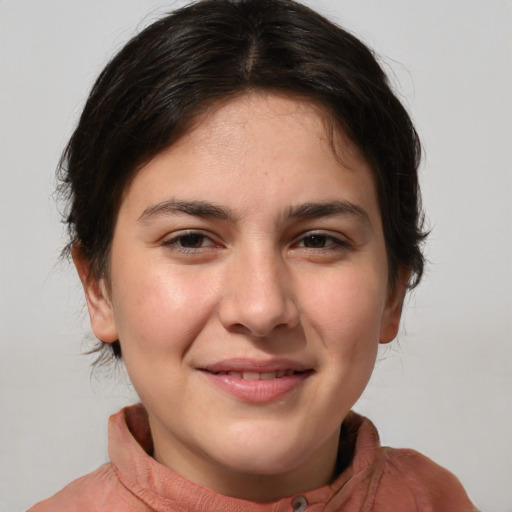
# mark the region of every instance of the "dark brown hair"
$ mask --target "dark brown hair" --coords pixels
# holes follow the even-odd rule
[[[385,236],[391,282],[396,282],[399,268],[411,269],[412,275],[409,286],[414,287],[421,279],[424,263],[420,245],[424,238],[417,173],[420,157],[420,144],[409,115],[392,91],[385,74],[371,51],[355,37],[305,6],[291,0],[202,0],[186,6],[155,22],[126,44],[101,73],[93,87],[77,126],[63,154],[59,176],[68,206],[66,217],[70,235],[69,248],[77,246],[89,262],[96,279],[108,274],[108,257],[116,218],[123,192],[139,168],[159,152],[183,135],[202,111],[216,102],[253,90],[274,91],[310,100],[322,105],[338,129],[351,139],[371,166],[374,173]],[[120,355],[119,343],[111,344],[115,355]]]

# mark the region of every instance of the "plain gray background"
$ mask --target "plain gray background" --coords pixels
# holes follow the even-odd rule
[[[427,153],[422,169],[424,202],[432,230],[427,252],[430,263],[423,283],[408,300],[400,340],[383,353],[370,385],[356,408],[377,423],[384,444],[418,449],[458,475],[478,507],[489,512],[512,512],[512,268],[512,1],[434,0],[319,0],[314,6],[363,38],[377,50],[415,120]],[[57,262],[65,239],[52,196],[55,166],[93,80],[112,53],[137,31],[179,3],[143,0],[0,0],[0,415],[0,511],[19,511],[59,490],[66,483],[107,461],[106,424],[109,415],[135,398],[123,375],[90,374],[90,358],[80,355],[90,330],[78,281],[70,264]]]

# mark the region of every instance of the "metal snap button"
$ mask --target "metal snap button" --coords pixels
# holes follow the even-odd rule
[[[292,501],[292,508],[293,512],[301,512],[305,511],[308,505],[308,503],[305,497],[303,496],[296,496]]]

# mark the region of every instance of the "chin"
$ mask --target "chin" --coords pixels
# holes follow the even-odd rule
[[[253,429],[247,429],[243,432],[239,432],[237,436],[228,436],[228,446],[219,447],[217,460],[234,471],[238,472],[265,475],[271,475],[287,473],[297,467],[307,456],[309,452],[308,447],[303,445],[303,440],[289,432],[277,432],[267,428],[260,427],[256,433]]]
[[[228,455],[224,457],[224,465],[234,472],[241,474],[266,475],[278,475],[285,474],[292,471],[300,464],[302,459],[298,457],[296,453],[288,455],[280,450],[277,454],[275,451],[271,451],[267,445],[267,453],[261,453],[261,450],[254,453],[252,451],[244,453],[242,457],[238,454]]]

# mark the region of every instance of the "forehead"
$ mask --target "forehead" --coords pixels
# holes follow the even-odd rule
[[[215,105],[197,119],[194,124],[179,140],[157,155],[139,170],[127,191],[121,208],[135,199],[154,203],[174,198],[196,200],[206,199],[242,207],[257,199],[262,206],[274,207],[280,203],[283,209],[294,203],[339,199],[328,195],[333,191],[354,203],[376,200],[373,179],[369,166],[352,142],[339,130],[332,131],[326,110],[312,102],[275,94],[251,93]]]
[[[310,98],[276,91],[256,90],[230,98],[218,101],[208,106],[200,115],[196,116],[186,133],[172,146],[183,144],[191,137],[207,145],[219,145],[228,149],[234,145],[249,141],[253,143],[263,140],[266,133],[270,133],[269,129],[276,128],[283,131],[282,136],[290,138],[302,134],[297,129],[297,123],[301,124],[304,131],[325,149],[328,146],[336,156],[342,160],[344,155],[351,159],[364,160],[359,150],[336,121],[334,116],[327,107]],[[251,138],[257,132],[258,138]],[[289,146],[288,150],[298,150]],[[293,126],[293,131],[288,129]]]

